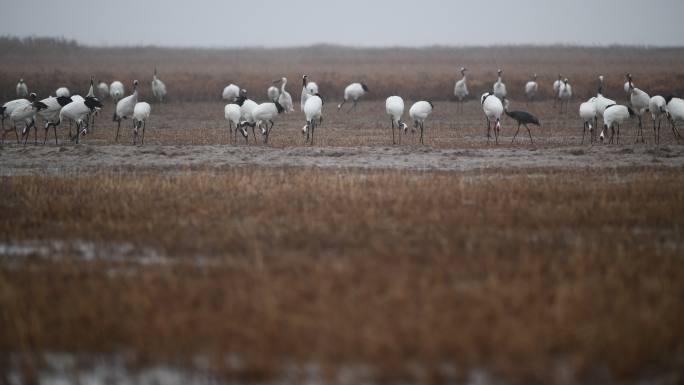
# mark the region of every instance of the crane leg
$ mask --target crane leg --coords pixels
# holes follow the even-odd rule
[[[534,144],[531,134],[531,131],[527,124],[524,124],[524,125],[528,132],[528,134],[530,138],[531,144],[535,145]]]
[[[490,134],[491,128],[491,124],[489,119],[487,116],[486,120],[487,130],[486,138],[487,136],[487,143],[491,142],[490,141],[491,136]]]
[[[587,122],[585,121],[583,125],[583,134],[581,143],[582,145],[585,137],[587,126]]]
[[[115,140],[115,142],[118,142],[119,135],[120,129],[121,121],[119,118],[117,121],[117,130]],[[70,132],[71,134],[71,129]]]
[[[345,98],[342,103],[338,105],[337,109],[340,110],[344,104],[345,104],[347,100]]]
[[[423,141],[423,122],[420,122],[420,144],[426,144]]]
[[[394,122],[393,118],[391,118],[391,122],[392,134],[393,144],[396,144],[395,139]]]
[[[315,120],[312,119],[310,129],[311,127],[311,141],[310,143],[313,147],[314,143],[314,138],[315,124]]]
[[[521,125],[520,121],[519,124],[512,140],[511,139],[511,143],[512,145],[519,132]]]
[[[53,125],[54,134],[55,138],[55,143],[57,146],[58,142],[56,129],[56,125]]]

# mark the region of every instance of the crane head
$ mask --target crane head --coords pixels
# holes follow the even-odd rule
[[[361,83],[362,88],[364,91],[365,92],[370,92],[368,87],[365,83]]]

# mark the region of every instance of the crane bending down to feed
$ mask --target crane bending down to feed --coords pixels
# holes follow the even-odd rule
[[[244,127],[246,125],[251,125],[254,131],[254,126],[259,126],[262,132],[264,139],[264,143],[268,143],[269,136],[274,124],[275,117],[285,111],[284,107],[278,102],[267,102],[257,105],[252,111],[252,118],[254,123],[243,121],[240,123],[240,127]],[[270,127],[267,123],[271,123]]]
[[[395,145],[395,124],[399,130],[399,142],[401,145],[401,139],[402,131],[405,133],[407,129],[407,125],[401,120],[404,110],[404,102],[402,98],[398,96],[391,96],[386,99],[386,111],[388,115],[390,115],[391,120],[392,134],[392,140]]]
[[[461,67],[460,71],[462,78],[455,83],[454,90],[454,94],[457,99],[458,105],[458,109],[461,113],[463,110],[463,106],[464,100],[469,94],[467,86],[467,76],[466,74],[467,70],[465,67]]]
[[[40,101],[48,107],[38,112],[38,115],[42,117],[45,123],[45,128],[44,144],[46,143],[48,132],[51,125],[54,128],[55,144],[58,144],[56,128],[60,123],[60,112],[63,107],[72,102],[72,99],[68,97],[55,97],[51,96]]]
[[[304,133],[306,137],[305,142],[309,141],[312,146],[314,143],[314,132],[317,125],[317,121],[322,121],[322,107],[324,103],[322,97],[317,93],[309,96],[305,102],[304,111],[306,118],[306,124],[303,128]]]
[[[72,142],[74,139],[78,144],[80,135],[84,134],[87,131],[88,117],[97,108],[102,108],[102,103],[97,98],[91,97],[87,97],[84,99],[75,100],[63,107],[60,112],[60,121],[66,118],[70,119],[76,123],[77,129],[77,133],[71,138]]]
[[[16,133],[17,123],[23,123],[22,137],[24,140],[24,145],[26,145],[31,128],[34,128],[34,143],[37,144],[37,131],[35,128],[35,119],[36,113],[48,107],[40,101],[35,100],[36,96],[33,92],[31,95],[32,102],[19,106],[12,111],[10,118],[14,125]]]
[[[501,100],[492,93],[488,92],[481,95],[481,104],[486,118],[487,130],[487,140],[489,144],[491,136],[491,123],[493,119],[495,122],[494,131],[496,144],[498,144],[498,138],[501,127],[500,120],[504,109]]]
[[[418,101],[412,105],[409,111],[409,115],[414,123],[414,129],[420,127],[420,143],[424,145],[424,122],[433,110],[433,105],[431,101]]]
[[[604,127],[600,135],[600,140],[603,142],[609,128],[611,131],[611,135],[608,143],[613,143],[613,139],[617,130],[616,144],[619,144],[620,132],[620,124],[637,114],[628,106],[614,104],[607,107],[603,112]]]
[[[512,144],[520,131],[521,125],[527,129],[531,144],[534,144],[528,124],[540,126],[540,123],[538,118],[532,114],[526,111],[508,111],[509,104],[508,99],[504,99],[504,110],[507,116],[515,120],[518,124],[518,126],[511,143]]]
[[[241,90],[237,85],[233,84],[229,84],[229,85],[225,87],[222,93],[222,97],[223,99],[229,101],[227,102],[232,102],[236,101],[238,97],[242,94]]]
[[[366,93],[370,92],[368,86],[363,83],[352,83],[345,88],[344,93],[344,101],[336,107],[339,111],[345,103],[350,99],[353,101],[353,106],[346,112],[349,112],[355,108],[357,104],[359,98],[366,94]]]
[[[136,145],[136,140],[138,136],[138,132],[142,127],[141,146],[144,142],[146,122],[150,115],[151,109],[150,105],[145,102],[139,102],[135,104],[133,115],[134,129],[134,133],[133,144]]]
[[[22,106],[27,105],[35,101],[36,97],[32,93],[29,100],[23,98],[17,99],[7,102],[0,107],[0,115],[2,126],[2,138],[0,139],[0,143],[4,143],[4,139],[6,134],[9,130],[14,129],[17,142],[19,144],[19,138],[18,134],[14,125],[10,125],[11,127],[5,130],[5,119],[9,118],[14,110]]]

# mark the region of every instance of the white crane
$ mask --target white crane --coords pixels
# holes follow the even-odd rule
[[[414,124],[414,130],[420,126],[420,143],[423,144],[424,142],[423,138],[424,136],[424,122],[433,110],[433,105],[431,101],[419,101],[414,103],[411,107],[409,111],[409,115],[412,120]]]
[[[493,88],[493,92],[495,96],[501,100],[507,96],[507,92],[505,84],[502,80],[502,75],[503,71],[500,69],[498,69],[497,74],[497,81],[494,83]]]
[[[119,134],[121,122],[122,119],[126,119],[133,116],[134,108],[138,100],[138,81],[134,79],[133,85],[134,89],[133,94],[121,99],[117,102],[114,115],[113,120],[117,122],[117,131],[115,141],[119,142],[118,141]]]
[[[665,97],[666,103],[666,109],[667,115],[670,121],[673,134],[678,144],[681,136],[675,124],[679,123],[684,122],[684,99],[674,97],[672,95]]]
[[[152,92],[154,96],[158,102],[164,102],[166,98],[167,92],[166,84],[157,77],[157,69],[155,66],[154,70],[153,79],[151,83]]]
[[[21,98],[25,98],[29,96],[28,88],[26,83],[25,83],[23,78],[20,78],[20,79],[16,87],[16,93],[17,97]]]
[[[639,137],[641,137],[641,142],[645,144],[645,140],[643,134],[643,128],[642,117],[644,113],[649,110],[650,96],[645,92],[640,89],[634,87],[631,74],[627,74],[629,92],[630,96],[630,103],[633,110],[637,113],[638,123],[638,130],[635,142],[639,142]]]
[[[124,97],[125,93],[124,86],[122,82],[118,81],[113,81],[110,86],[109,89],[110,95],[113,100],[115,104]]]
[[[631,94],[631,88],[630,84],[632,84],[632,77],[631,73],[627,73],[625,76],[626,81],[625,82],[623,86],[623,88],[626,94],[629,95]]]
[[[609,128],[611,131],[611,135],[608,143],[613,143],[613,138],[617,130],[617,136],[616,143],[619,144],[620,132],[620,124],[630,118],[635,116],[635,112],[630,107],[622,105],[615,104],[607,107],[604,111],[603,115],[604,127],[600,135],[601,142],[603,142]]]
[[[257,105],[252,111],[252,117],[255,122],[254,124],[261,129],[264,139],[264,143],[268,143],[270,132],[274,125],[274,119],[279,114],[285,112],[285,110],[279,102],[265,102]],[[245,120],[239,124],[242,127],[249,125]],[[269,127],[268,123],[272,123]]]
[[[553,89],[554,97],[553,95],[554,102],[554,106],[555,108],[559,98],[559,94],[560,88],[563,83],[563,78],[561,74],[558,74],[558,78],[553,82]]]
[[[608,106],[616,104],[615,101],[607,98],[602,95],[603,85],[604,79],[603,75],[599,75],[598,80],[599,78],[599,85],[596,98],[595,100],[596,108],[597,119],[595,119],[595,127],[599,128],[598,127],[598,118],[599,116],[602,120],[604,111]]]
[[[402,131],[406,132],[408,126],[401,120],[404,110],[404,103],[403,99],[399,96],[391,96],[386,99],[386,113],[390,116],[391,120],[392,134],[393,140],[393,144],[395,144],[395,124],[399,131],[399,143],[401,143],[401,139]]]
[[[466,76],[467,69],[461,66],[460,71],[462,78],[456,81],[454,88],[454,94],[457,99],[458,103],[458,107],[459,111],[463,111],[463,106],[464,100],[469,94],[467,86],[467,74]]]
[[[46,108],[38,111],[38,115],[43,118],[45,125],[44,129],[45,129],[44,144],[46,143],[48,132],[51,125],[54,130],[55,140],[55,144],[58,144],[56,128],[60,123],[60,112],[63,107],[72,102],[72,99],[68,97],[57,97],[51,96],[40,101],[47,106]]]
[[[498,137],[500,132],[501,126],[500,120],[504,110],[501,100],[495,95],[492,93],[488,92],[481,95],[481,104],[486,118],[487,128],[487,140],[489,144],[491,136],[491,122],[495,121],[494,131],[496,144],[498,144]]]
[[[307,99],[312,95],[318,94],[319,90],[318,85],[314,82],[310,82],[308,79],[308,75],[304,74],[302,78],[302,89],[300,101],[300,107],[302,111],[304,111],[304,107]]]
[[[569,83],[568,78],[564,78],[563,83],[560,88],[558,97],[560,101],[560,113],[564,112],[563,111],[563,105],[565,102],[566,108],[566,113],[569,107],[569,102],[572,97],[573,92],[572,91],[572,87]]]
[[[309,141],[312,146],[314,143],[314,132],[317,125],[317,121],[322,121],[322,111],[323,101],[319,93],[315,93],[317,94],[310,95],[305,102],[304,111],[306,118],[306,125],[302,128],[306,136],[305,142]]]
[[[79,98],[72,97],[73,101],[63,107],[60,112],[60,121],[68,118],[75,122],[77,127],[77,131],[74,137],[71,138],[72,142],[75,139],[78,144],[80,135],[87,132],[88,116],[95,111],[96,108],[102,108],[102,103],[95,97]]]
[[[253,115],[253,111],[257,108],[258,104],[252,100],[246,97],[246,91],[242,89],[243,93],[238,98],[236,102],[240,107],[241,117],[242,121],[238,124],[238,128],[241,128],[244,133],[247,131],[242,127],[249,125],[252,129],[253,135],[255,142],[257,142],[255,132],[256,122]]]
[[[227,104],[224,108],[224,115],[226,120],[228,120],[231,139],[235,138],[235,142],[237,142],[237,133],[239,129],[238,126],[241,120],[242,114],[240,105],[233,103]],[[246,130],[243,128],[240,130],[246,141],[248,137]],[[233,125],[234,127],[234,133],[233,130]]]
[[[133,143],[135,146],[138,135],[138,132],[142,127],[141,145],[143,145],[144,141],[146,122],[150,115],[151,111],[150,105],[146,102],[139,102],[135,104],[133,114],[134,130],[134,134]]]
[[[580,104],[579,110],[579,114],[583,121],[583,128],[582,145],[587,129],[588,129],[590,133],[590,142],[593,142],[594,138],[594,129],[593,124],[596,118],[596,102],[595,104],[596,97],[592,97],[587,101]]]
[[[273,82],[276,83],[281,82],[280,90],[280,94],[277,101],[284,109],[285,113],[288,113],[294,111],[292,98],[290,94],[285,89],[287,82],[287,77],[283,77],[278,81]]]
[[[106,82],[99,81],[97,87],[98,98],[101,100],[105,100],[109,95],[109,87]]]
[[[527,82],[524,89],[526,97],[528,102],[533,101],[538,91],[537,74],[535,73],[530,81]]]
[[[344,93],[344,99],[342,103],[337,105],[337,109],[340,110],[343,105],[351,99],[353,103],[352,107],[346,112],[349,112],[356,107],[359,98],[361,98],[364,94],[369,92],[369,89],[366,84],[362,83],[352,83],[345,88]]]
[[[273,102],[277,101],[279,97],[280,93],[279,89],[278,88],[274,86],[270,86],[267,90],[267,96],[270,101]]]
[[[19,137],[15,127],[12,124],[10,129],[5,129],[5,119],[9,118],[11,114],[15,109],[31,103],[35,100],[35,94],[31,94],[29,97],[33,100],[29,100],[22,98],[13,100],[5,103],[0,109],[0,115],[2,126],[2,138],[0,141],[0,143],[4,143],[4,139],[6,134],[9,130],[14,129],[16,138],[19,144]]]
[[[71,95],[69,90],[67,87],[61,86],[63,87],[59,87],[55,92],[55,96],[60,97],[70,97]]]
[[[222,93],[222,98],[230,102],[233,102],[237,100],[241,93],[241,90],[237,85],[233,84],[229,84],[229,85],[225,87]]]
[[[651,114],[653,126],[654,136],[654,140],[657,145],[659,142],[659,132],[661,124],[662,117],[666,112],[666,107],[667,103],[664,97],[660,95],[657,95],[650,98],[649,103],[649,110]],[[658,123],[656,130],[656,119]]]
[[[10,113],[10,118],[15,128],[15,133],[17,128],[17,123],[21,123],[24,125],[22,133],[22,138],[24,138],[24,145],[26,144],[31,128],[34,128],[34,136],[35,144],[37,144],[37,130],[35,130],[35,117],[37,112],[48,107],[44,103],[35,100],[36,96],[33,92],[31,95],[32,102],[18,106]]]

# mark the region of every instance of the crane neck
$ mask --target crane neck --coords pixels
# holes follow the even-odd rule
[[[287,80],[288,79],[284,78],[281,85],[281,93],[284,93],[285,91],[285,87],[287,83]]]

